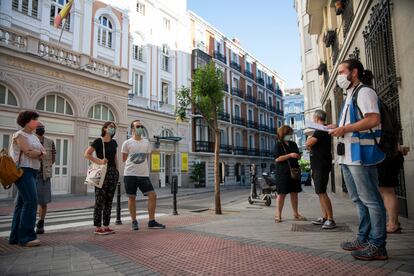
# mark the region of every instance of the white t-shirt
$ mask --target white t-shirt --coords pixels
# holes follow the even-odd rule
[[[124,170],[124,176],[133,176],[148,177],[149,175],[148,157],[151,152],[151,144],[148,139],[142,138],[140,141],[136,140],[132,137],[124,142],[121,149],[122,153],[128,154],[128,158],[127,158]]]
[[[372,89],[368,87],[363,87],[358,91],[357,104],[364,116],[369,113],[375,113],[380,114],[378,103],[378,98],[376,92]],[[339,156],[338,160],[339,164],[354,165],[360,165],[360,162],[352,162],[351,155],[351,142],[352,132],[349,132],[344,135],[344,137],[342,141],[345,145],[345,155]],[[349,106],[352,101],[353,91],[357,91],[352,87],[346,91],[347,95],[345,103],[338,126],[343,126],[344,122],[345,112],[346,114],[346,118],[345,125],[350,124],[350,111]],[[381,129],[379,124],[379,126],[375,127],[372,129],[374,132],[378,129]],[[345,111],[348,107],[348,112]]]
[[[34,158],[30,158],[23,153],[20,156],[21,150],[15,139],[21,136],[25,138],[30,148],[30,149],[38,151],[43,150],[43,147],[37,136],[34,134],[30,134],[21,130],[20,130],[13,134],[12,139],[12,143],[9,154],[17,164],[21,167],[36,169],[40,169],[40,160],[38,157]],[[19,163],[19,156],[21,161]]]

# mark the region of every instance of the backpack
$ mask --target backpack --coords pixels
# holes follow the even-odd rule
[[[9,156],[6,150],[7,149],[2,149],[0,153],[0,181],[4,189],[10,189],[13,183],[15,183],[23,174],[23,170],[17,166],[13,159]]]
[[[399,133],[401,129],[400,125],[394,113],[392,113],[386,104],[378,97],[378,102],[381,120],[381,135],[379,143],[374,136],[374,140],[377,146],[385,153],[387,157],[392,157],[396,155],[398,150],[398,142]],[[356,106],[362,119],[363,115],[362,112],[358,106],[357,101],[359,90],[363,87],[370,87],[366,85],[361,85],[355,92],[352,98],[352,103]],[[374,135],[374,132],[370,128],[370,132]]]

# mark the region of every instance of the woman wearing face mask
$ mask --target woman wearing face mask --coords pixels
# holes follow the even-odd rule
[[[105,235],[115,233],[115,231],[109,228],[113,198],[115,193],[116,187],[119,177],[116,154],[117,150],[117,144],[113,137],[116,131],[116,125],[112,122],[107,122],[102,126],[101,133],[101,138],[97,138],[87,149],[84,155],[86,159],[97,164],[108,164],[107,171],[102,188],[95,188],[94,225],[96,228],[94,233],[98,235]],[[92,156],[93,152],[96,152],[96,157]],[[104,157],[103,146],[105,146],[105,155]]]
[[[290,126],[284,125],[277,130],[278,141],[275,146],[276,175],[277,195],[277,202],[275,218],[275,222],[282,222],[282,211],[284,204],[286,195],[290,193],[291,203],[293,211],[293,216],[294,220],[306,220],[306,218],[301,215],[298,210],[298,193],[302,191],[300,179],[292,179],[290,171],[291,168],[299,168],[299,164],[298,161],[300,158],[299,150],[297,144],[292,140],[293,130]]]

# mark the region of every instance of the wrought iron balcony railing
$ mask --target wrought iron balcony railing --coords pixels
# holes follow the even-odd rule
[[[232,118],[232,123],[235,124],[239,125],[244,126],[246,125],[245,120],[244,118],[234,115]]]
[[[195,152],[214,152],[214,142],[204,141],[195,141]]]

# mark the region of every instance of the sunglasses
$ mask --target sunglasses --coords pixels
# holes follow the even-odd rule
[[[135,126],[136,129],[141,128],[143,128],[143,126],[139,125],[140,126]]]

